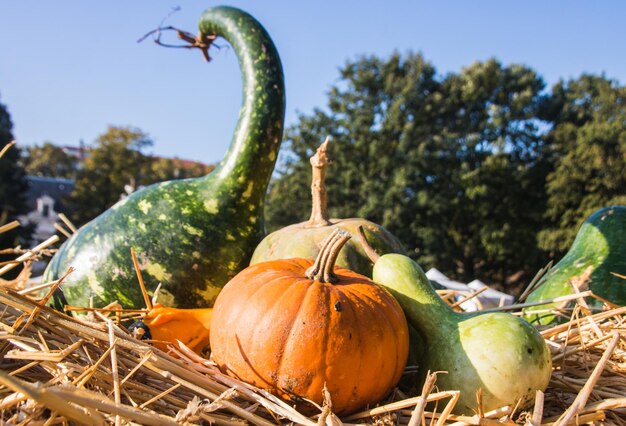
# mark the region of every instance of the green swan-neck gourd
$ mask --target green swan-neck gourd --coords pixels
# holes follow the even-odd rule
[[[461,414],[472,414],[478,410],[476,395],[478,389],[482,390],[482,408],[487,411],[507,405],[515,405],[518,401],[527,402],[533,398],[537,390],[545,390],[551,377],[552,367],[550,351],[540,333],[525,320],[507,313],[492,312],[460,313],[454,312],[436,293],[422,269],[415,261],[401,254],[387,254],[380,257],[368,248],[374,262],[373,281],[387,288],[402,306],[408,322],[419,334],[411,336],[411,350],[415,356],[423,381],[427,372],[438,372],[436,383],[441,390],[460,390],[460,398],[452,411]],[[364,235],[360,234],[361,242],[368,247]]]
[[[597,210],[584,221],[570,249],[564,257],[546,273],[539,282],[537,287],[528,297],[526,302],[537,302],[575,293],[572,286],[581,284],[588,287],[595,294],[615,304],[622,306],[626,304],[626,206],[611,206]],[[557,317],[552,310],[564,304],[549,303],[524,309],[527,319],[533,323],[548,324],[556,321]],[[591,306],[601,307],[602,302],[590,297],[586,299]]]
[[[56,253],[45,272],[44,280],[58,279],[70,266],[76,268],[63,284],[63,293],[69,304],[87,306],[90,295],[99,306],[117,300],[126,307],[142,307],[143,301],[130,254],[131,247],[138,253],[143,277],[149,290],[161,283],[159,301],[170,306],[190,308],[211,306],[223,285],[248,263],[254,249],[264,235],[263,209],[266,190],[273,170],[283,133],[285,102],[282,66],[276,49],[266,30],[250,15],[236,8],[222,6],[209,9],[200,17],[199,32],[205,38],[222,37],[230,43],[238,58],[243,80],[243,98],[239,117],[229,150],[215,170],[204,177],[158,183],[134,193],[79,229]]]

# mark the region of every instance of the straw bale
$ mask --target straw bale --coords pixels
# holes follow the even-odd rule
[[[529,408],[508,407],[472,416],[458,416],[450,414],[459,392],[436,389],[436,376],[432,375],[427,384],[413,394],[398,389],[380,406],[339,420],[330,410],[318,407],[318,415],[304,415],[271,394],[222,374],[210,360],[200,357],[182,345],[166,353],[130,335],[121,324],[114,324],[115,312],[96,313],[90,321],[86,315],[71,317],[39,304],[37,300],[8,287],[0,287],[0,414],[5,424],[49,424],[60,423],[119,424],[253,424],[262,425],[295,423],[308,425],[352,423],[417,425],[422,424],[469,424],[473,425],[512,424],[573,424],[577,422],[626,425],[626,308],[620,307],[592,313],[575,304],[570,322],[540,330],[552,352],[554,369],[549,387]],[[406,371],[407,376],[414,375],[416,368],[410,365]]]
[[[567,298],[558,315],[570,315],[566,323],[539,329],[552,353],[553,374],[546,392],[537,392],[534,403],[527,407],[507,406],[488,412],[465,417],[451,414],[460,393],[453,389],[437,389],[435,374],[430,375],[423,388],[400,387],[378,406],[341,419],[333,414],[331,395],[326,395],[324,407],[313,407],[314,415],[302,413],[270,393],[222,374],[211,360],[199,356],[181,344],[170,346],[167,353],[131,335],[125,328],[128,321],[141,316],[142,310],[126,310],[114,301],[106,308],[75,307],[73,317],[44,306],[54,290],[63,280],[30,288],[30,261],[52,254],[48,247],[58,236],[30,250],[13,249],[17,260],[0,266],[0,273],[19,265],[24,266],[20,277],[10,281],[0,280],[0,423],[10,425],[92,424],[184,425],[197,424],[235,425],[250,424],[265,426],[277,424],[329,425],[352,424],[399,425],[527,425],[604,424],[626,425],[626,307],[605,306],[602,310],[592,311],[581,296],[594,296],[588,291]],[[416,377],[417,366],[406,366],[403,384]],[[521,303],[488,310],[507,310],[517,315],[525,305]],[[440,294],[456,309],[458,305],[448,292]],[[47,288],[47,295],[39,300],[35,296]],[[476,293],[464,295],[466,301],[476,297]]]

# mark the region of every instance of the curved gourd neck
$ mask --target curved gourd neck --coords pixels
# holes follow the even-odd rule
[[[236,8],[222,6],[209,9],[200,17],[199,30],[202,35],[222,37],[229,42],[237,56],[242,76],[243,98],[238,120],[231,144],[225,157],[211,175],[228,184],[233,196],[246,198],[257,197],[261,203],[272,173],[282,138],[285,106],[284,81],[281,62],[276,49],[266,30],[250,15]]]
[[[410,324],[420,331],[426,332],[430,335],[437,333],[446,328],[444,324],[453,324],[457,322],[459,317],[437,294],[420,266],[414,261],[406,256],[398,254],[387,254],[379,258],[374,267],[373,278],[375,282],[382,284],[392,292],[399,301],[404,310]]]
[[[415,302],[410,321],[417,329],[427,332],[430,335],[436,334],[447,328],[443,325],[456,323],[458,314],[453,311],[438,295],[429,282],[424,274],[424,280],[420,280],[413,295]]]

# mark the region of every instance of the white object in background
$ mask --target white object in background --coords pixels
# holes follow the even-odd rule
[[[478,310],[478,306],[474,299],[478,299],[483,308],[490,308],[512,304],[515,298],[511,295],[489,288],[474,298],[462,303],[460,306],[465,312],[472,312]],[[431,268],[425,273],[428,279],[437,283],[448,289],[470,293],[474,293],[488,286],[481,281],[477,279],[467,284],[452,280],[435,268]],[[460,295],[454,296],[457,301],[462,299],[467,296]]]
[[[473,292],[468,285],[450,279],[434,267],[425,272],[428,279],[437,283],[448,289],[469,293]],[[478,310],[478,306],[473,298],[464,302],[459,305],[465,312],[473,312]],[[462,300],[467,295],[459,295],[454,296],[456,301]]]
[[[487,308],[509,305],[515,301],[513,296],[496,290],[491,288],[489,288],[479,295],[484,307]],[[477,279],[467,284],[469,288],[476,292],[488,286],[481,281]]]

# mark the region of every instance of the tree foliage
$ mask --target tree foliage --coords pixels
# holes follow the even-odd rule
[[[170,158],[150,157],[149,180],[153,182],[158,182],[167,180],[191,178],[205,175],[211,172],[216,166],[185,160],[183,160],[176,158]]]
[[[28,148],[24,162],[24,167],[28,175],[52,177],[58,177],[68,179],[75,179],[78,168],[79,159],[65,152],[63,148],[56,145],[50,142],[45,142],[41,145],[35,145]]]
[[[17,216],[26,212],[26,207],[25,192],[27,188],[27,183],[23,168],[19,165],[20,150],[16,145],[7,150],[0,160],[0,225],[4,224],[15,219]],[[0,150],[13,141],[12,128],[13,125],[9,113],[4,105],[0,103]]]
[[[24,171],[19,162],[20,154],[20,149],[14,146],[7,149],[0,160],[0,226],[15,220],[21,215],[27,213],[26,196],[26,191],[28,187]],[[0,250],[27,245],[32,230],[28,227],[19,227],[8,232],[0,233]],[[0,103],[0,151],[13,141],[11,117],[6,107]],[[10,254],[6,255],[2,254],[0,258],[0,263],[9,260],[13,260],[16,256]],[[14,277],[18,270],[16,269],[11,272],[2,278],[9,278]]]
[[[547,137],[550,143],[554,160],[554,170],[549,174],[547,182],[547,216],[552,226],[539,234],[540,246],[559,255],[569,249],[582,222],[597,209],[611,205],[626,205],[626,88],[602,76],[584,75],[577,79],[555,85],[546,115],[553,123],[553,127]]]
[[[548,168],[542,158],[543,145],[536,116],[542,102],[543,81],[532,69],[517,65],[505,66],[494,60],[474,64],[457,74],[439,76],[434,67],[420,55],[393,55],[387,60],[366,56],[341,68],[341,82],[330,90],[327,111],[317,109],[310,116],[300,115],[298,124],[289,130],[278,178],[273,181],[268,197],[268,223],[275,228],[307,218],[310,173],[308,159],[318,144],[329,134],[332,138],[331,156],[334,161],[327,179],[330,212],[337,217],[360,216],[380,223],[400,238],[412,255],[426,267],[433,266],[461,279],[472,279],[478,276],[493,283],[505,283],[507,278],[521,271],[535,272],[543,257],[535,242],[536,231],[541,226],[543,209],[543,184]]]
[[[75,187],[68,200],[73,220],[81,225],[94,218],[132,191],[146,185],[165,180],[200,176],[209,172],[213,167],[181,160],[153,157],[144,152],[154,144],[147,134],[137,128],[112,126],[97,138],[93,147],[89,150],[84,164],[76,173]]]
[[[92,219],[118,201],[125,192],[125,186],[130,185],[133,189],[144,183],[144,172],[147,167],[147,156],[140,151],[150,146],[152,142],[145,133],[138,129],[129,127],[116,127],[110,126],[106,132],[99,136],[85,161],[83,166],[77,174],[74,190],[69,198],[68,203],[71,210],[73,219],[80,225]]]

